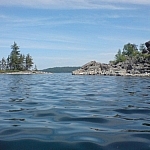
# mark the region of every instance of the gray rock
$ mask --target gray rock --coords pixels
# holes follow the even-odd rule
[[[115,65],[111,64],[107,64],[99,63],[95,61],[92,61],[84,65],[79,69],[72,72],[73,75],[99,75],[122,76],[128,75],[133,76],[143,76],[143,74],[147,76],[150,76],[150,61],[144,62],[146,61],[138,61],[134,59],[128,59],[124,62],[121,62]]]
[[[150,54],[150,41],[149,41],[145,43],[146,46],[148,51],[149,51]]]

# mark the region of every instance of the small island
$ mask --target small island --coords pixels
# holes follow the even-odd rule
[[[125,45],[124,46],[122,51],[119,49],[117,54],[115,55],[115,59],[114,61],[110,61],[109,64],[100,63],[95,61],[92,61],[84,65],[79,69],[76,70],[71,73],[74,75],[101,75],[120,76],[150,76],[150,41],[149,41],[144,44],[141,44],[138,50],[137,45],[129,43]]]
[[[34,63],[32,58],[29,53],[28,55],[27,53],[26,57],[25,55],[20,53],[19,49],[20,49],[16,42],[15,41],[13,45],[11,45],[12,52],[11,50],[11,52],[6,59],[3,57],[0,62],[0,73],[3,74],[43,74],[46,72],[38,71],[36,66],[35,64],[34,70],[33,68],[31,71],[31,67],[32,68]]]

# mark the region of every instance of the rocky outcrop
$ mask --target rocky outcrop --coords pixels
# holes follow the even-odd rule
[[[123,76],[150,76],[150,41],[149,41],[145,43],[145,47],[146,46],[142,51],[142,53],[140,56],[139,54],[133,57],[133,56],[126,55],[126,59],[124,62],[120,62],[116,64],[111,63],[107,64],[99,63],[95,61],[92,61],[84,65],[79,69],[72,72],[73,75],[106,75]]]
[[[86,74],[91,75],[100,74],[102,71],[102,64],[95,61],[92,61],[84,65],[79,69],[72,72],[73,75],[79,74],[82,75],[88,75]]]
[[[150,54],[150,41],[149,41],[145,43],[145,47],[146,46],[142,51],[143,54]]]
[[[147,48],[148,53],[150,53],[150,41],[146,42],[145,44]]]
[[[119,76],[150,76],[150,60],[144,60],[139,58],[139,60],[132,58],[132,59],[130,58],[125,61],[126,62],[121,62],[115,65],[111,64],[107,64],[99,63],[95,61],[92,61],[84,65],[79,69],[72,72],[73,75],[102,75]]]

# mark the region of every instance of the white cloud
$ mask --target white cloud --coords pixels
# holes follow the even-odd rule
[[[142,4],[143,5],[150,4],[150,0],[128,0],[130,1],[124,0],[101,0],[106,2],[110,3],[108,2],[115,3],[120,3],[133,4]]]
[[[64,8],[73,9],[71,8],[78,9],[123,9],[126,7],[119,5],[122,4],[142,4],[142,5],[146,4],[150,4],[150,1],[148,0],[132,0],[128,1],[124,0],[100,0],[102,1],[98,0],[10,0],[0,0],[0,5],[11,6],[23,6],[39,8]]]

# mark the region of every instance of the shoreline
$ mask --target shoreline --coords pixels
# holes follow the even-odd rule
[[[53,74],[51,73],[39,71],[19,71],[17,72],[8,72],[0,73],[1,74],[5,74],[16,75],[14,74],[19,75],[26,75],[39,74]]]
[[[100,74],[88,73],[90,74],[86,73],[79,73],[75,74],[77,73],[72,73],[72,75],[91,75],[104,76],[118,76],[131,77],[150,77],[150,73],[136,74],[130,74],[128,73],[124,74],[120,73],[112,74],[106,74],[104,73]]]
[[[72,72],[72,75],[95,75],[112,76],[130,76],[135,77],[133,76],[142,77],[150,77],[150,64],[148,63],[137,63],[133,64],[129,62],[124,63],[119,63],[115,65],[111,64],[105,64],[94,61],[91,61],[82,66],[81,68],[76,70]]]

